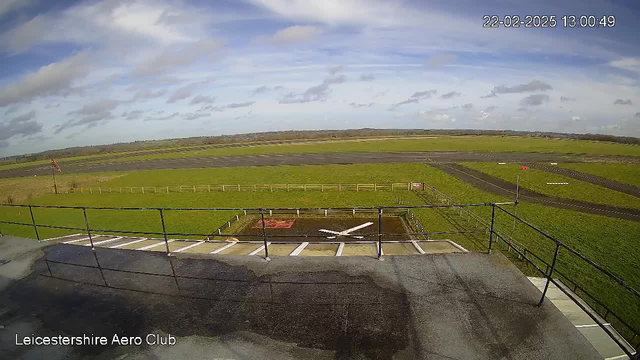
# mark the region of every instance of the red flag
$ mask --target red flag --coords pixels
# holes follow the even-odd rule
[[[57,171],[57,172],[61,173],[62,171],[57,162],[53,159],[51,159],[51,164]]]

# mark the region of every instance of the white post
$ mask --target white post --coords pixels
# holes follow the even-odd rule
[[[208,192],[211,192],[211,187],[212,186],[208,185]]]
[[[193,189],[194,194],[196,191],[196,187],[194,184]]]
[[[167,195],[169,192],[169,188],[167,185],[166,189]]]
[[[237,184],[238,190],[239,193],[240,191],[240,184]]]
[[[222,185],[222,191],[225,192],[225,185]]]
[[[272,210],[269,210],[270,217],[271,216],[273,215]]]
[[[235,217],[237,222],[239,220],[239,216],[237,215]]]
[[[247,215],[247,211],[245,210],[243,210],[244,215]]]
[[[298,208],[296,211],[297,216],[301,215],[300,214],[300,210]]]
[[[221,234],[221,230],[219,228],[218,230],[218,234]]]
[[[325,218],[326,217],[328,212],[326,208],[324,211]]]

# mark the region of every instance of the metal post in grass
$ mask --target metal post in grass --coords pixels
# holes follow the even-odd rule
[[[85,207],[82,207],[85,224],[88,236],[89,236],[90,244],[93,251],[95,251],[95,247],[94,246],[90,229],[87,215]]]
[[[544,301],[545,296],[552,278],[556,263],[559,251],[560,246],[560,242],[556,242],[556,246],[551,266],[547,275],[547,281],[540,300],[538,304],[539,307]]]
[[[381,259],[382,253],[382,208],[378,208],[378,259]]]
[[[164,213],[162,208],[159,209],[161,221],[163,234],[164,239],[166,248],[166,252],[168,256],[170,256],[170,252],[169,248],[167,235],[164,218]]]
[[[266,228],[264,216],[264,209],[260,209],[261,214],[261,218],[262,228],[263,238],[265,253],[265,259],[269,260],[268,246],[267,241]]]
[[[33,213],[31,204],[30,206],[29,204],[30,217],[31,216],[33,226],[36,236],[37,240],[39,241],[40,239],[37,227]]]
[[[488,253],[490,254],[491,252],[493,235],[494,231],[495,210],[495,204],[492,204],[492,212],[490,230],[490,235],[489,240]]]

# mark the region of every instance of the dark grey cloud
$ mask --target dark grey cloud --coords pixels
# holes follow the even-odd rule
[[[47,32],[47,28],[49,25],[45,16],[41,15],[38,15],[33,18],[17,26],[3,35],[3,46],[12,54],[18,54],[26,52],[30,49],[37,43],[43,39]]]
[[[175,46],[152,58],[137,65],[133,73],[134,76],[153,76],[161,74],[169,73],[176,69],[187,67],[209,56],[214,54],[217,49],[221,47],[221,43],[219,41],[207,39],[209,40],[200,40],[179,46]]]
[[[16,112],[19,110],[19,106],[14,106],[7,109],[4,114],[6,116]]]
[[[127,120],[137,120],[141,118],[144,113],[144,111],[140,110],[134,110],[134,111],[122,113],[121,117],[126,119]]]
[[[473,108],[473,104],[469,103],[463,105],[460,107],[466,111],[472,110]]]
[[[461,96],[461,93],[453,91],[442,95],[441,94],[441,98],[446,99],[450,99],[456,97]]]
[[[640,117],[640,112],[637,112],[635,115],[635,117]]]
[[[89,74],[89,68],[85,54],[78,54],[65,59],[59,62],[50,64],[42,67],[38,70],[23,77],[17,81],[8,85],[0,90],[0,107],[16,103],[25,102],[40,97],[54,95],[66,95],[73,91],[72,87],[75,80],[85,77]]]
[[[328,68],[328,72],[330,75],[334,75],[344,70],[344,66],[342,65],[335,65],[337,66],[332,66]]]
[[[491,105],[493,106],[488,106],[484,111],[488,113],[489,112],[495,111],[494,110],[498,107]]]
[[[211,115],[210,113],[188,113],[186,114],[185,114],[181,117],[185,120],[195,120],[199,118],[212,116]]]
[[[83,107],[77,110],[67,113],[68,116],[77,116],[77,118],[69,120],[55,127],[54,133],[57,134],[66,129],[79,126],[85,126],[86,129],[105,123],[114,118],[115,118],[111,111],[112,111],[120,105],[120,102],[115,100],[100,100],[83,106]]]
[[[538,106],[545,102],[549,101],[550,99],[551,98],[547,95],[543,94],[536,94],[526,97],[521,100],[521,105],[524,106]]]
[[[391,108],[392,110],[402,105],[413,103],[418,103],[422,100],[431,98],[432,95],[436,95],[437,94],[437,90],[433,89],[414,93],[410,98],[404,101],[394,104]]]
[[[283,88],[283,86],[278,86],[270,87],[266,85],[264,85],[254,89],[251,93],[251,95],[256,95],[270,92],[271,91],[275,91],[279,90]]]
[[[131,101],[142,100],[157,98],[165,95],[166,91],[164,88],[154,92],[153,90],[146,89],[148,90],[141,90],[136,92],[131,100]]]
[[[633,104],[631,100],[629,99],[625,100],[621,99],[617,99],[614,103],[616,105],[631,105]]]
[[[364,104],[358,103],[353,102],[349,104],[348,105],[354,108],[369,107],[371,107],[375,104],[373,103]]]
[[[10,146],[10,143],[8,141],[4,140],[2,141],[0,141],[0,149],[6,148]]]
[[[41,132],[43,125],[33,120],[37,114],[34,110],[29,112],[15,117],[10,120],[0,124],[0,141],[4,141],[14,137],[22,137],[31,136]]]
[[[178,112],[174,112],[173,114],[162,117],[148,117],[144,119],[145,122],[152,121],[164,121],[173,119],[179,116],[181,114]]]
[[[502,85],[495,86],[489,95],[484,96],[481,98],[487,98],[494,97],[498,94],[524,93],[528,92],[547,91],[552,89],[551,85],[548,84],[539,80],[534,80],[529,83],[525,84],[521,84],[515,85],[510,87]]]
[[[340,84],[346,81],[346,75],[341,75],[339,76],[332,76],[325,78],[321,84],[308,88],[304,93],[300,94],[290,93],[285,95],[280,99],[279,103],[283,104],[300,103],[304,103],[318,101],[326,101],[331,93],[331,85]]]
[[[232,103],[225,106],[227,108],[236,108],[247,107],[252,105],[256,102],[254,101],[248,101],[250,102],[236,103]]]
[[[227,109],[235,109],[239,108],[248,107],[254,104],[256,102],[254,101],[250,101],[248,102],[236,103],[232,103],[222,106],[214,106],[210,105],[202,108],[197,111],[213,111],[222,112],[226,110]]]
[[[367,74],[361,74],[359,79],[361,80],[359,81],[374,81],[375,79],[375,75],[373,73],[369,73]]]
[[[177,101],[185,99],[191,96],[194,91],[199,88],[209,84],[213,81],[211,80],[202,80],[204,81],[193,82],[179,88],[171,95],[167,101],[167,103],[174,103]]]
[[[576,101],[576,98],[567,97],[563,96],[561,96],[560,99],[560,101],[565,102],[569,102]]]
[[[44,107],[47,109],[54,108],[59,108],[60,104],[59,103],[57,104],[48,104]]]
[[[211,96],[197,95],[191,100],[190,105],[194,105],[203,103],[204,104],[212,104],[216,101],[216,97],[215,96]]]

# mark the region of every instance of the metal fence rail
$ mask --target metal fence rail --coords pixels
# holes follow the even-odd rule
[[[181,193],[212,192],[262,192],[293,191],[318,191],[323,192],[336,191],[340,192],[345,191],[351,192],[378,191],[408,191],[412,190],[411,183],[393,183],[377,184],[379,183],[367,184],[361,184],[246,184],[202,185],[182,185],[160,186],[115,187],[88,187],[70,188],[65,191],[69,193],[96,194],[127,193],[134,194]]]

